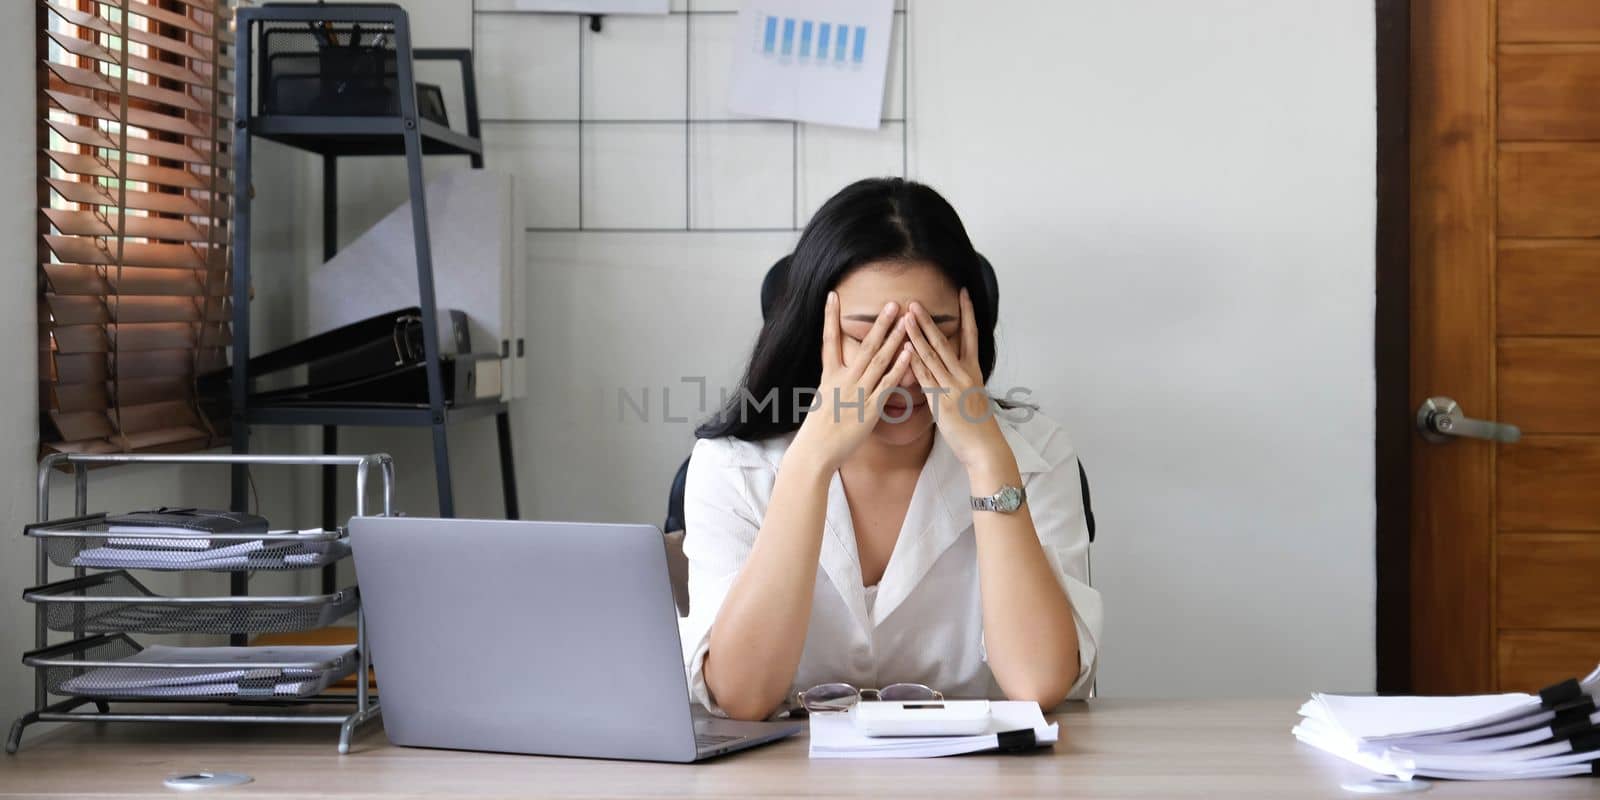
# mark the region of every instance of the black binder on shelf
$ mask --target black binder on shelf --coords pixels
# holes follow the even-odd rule
[[[426,363],[421,309],[415,306],[372,316],[249,359],[249,372],[254,376],[273,375],[304,366],[306,381],[289,386],[251,392],[253,404],[296,404],[427,405]],[[472,353],[467,317],[459,310],[445,310],[442,316],[449,321],[448,332],[441,330],[441,366],[447,405],[459,405],[499,399],[499,382],[482,380],[479,368],[501,359],[500,353]],[[202,389],[221,390],[230,381],[230,371],[218,371],[202,378]]]

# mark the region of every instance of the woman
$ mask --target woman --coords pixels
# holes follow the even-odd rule
[[[897,179],[868,179],[848,186],[819,210],[799,238],[783,298],[758,338],[739,393],[698,431],[686,485],[685,515],[691,615],[682,624],[692,695],[713,712],[742,719],[767,719],[809,687],[839,681],[864,689],[905,682],[924,684],[948,696],[1035,700],[1047,709],[1067,698],[1086,696],[1092,678],[1101,618],[1100,597],[1084,580],[1088,542],[1074,452],[1061,427],[1028,408],[1000,408],[983,388],[995,362],[993,301],[981,278],[978,257],[955,210],[930,187]]]

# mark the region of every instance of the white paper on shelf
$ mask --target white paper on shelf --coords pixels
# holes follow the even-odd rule
[[[97,567],[214,569],[276,563],[289,565],[313,564],[337,544],[332,540],[294,541],[276,541],[250,540],[203,550],[154,548],[142,546],[105,546],[85,549],[77,554],[71,563],[76,566]],[[321,534],[321,528],[301,532],[307,534]]]
[[[170,686],[155,686],[117,689],[114,693],[123,696],[158,699],[163,698],[220,697],[239,695],[240,689],[238,682],[221,682]],[[273,695],[278,696],[296,696],[307,686],[307,680],[280,680],[273,686]],[[113,693],[109,691],[74,690],[88,695]]]
[[[77,554],[74,563],[87,566],[111,562],[143,562],[171,564],[207,561],[234,556],[243,556],[266,547],[261,540],[251,540],[227,546],[202,550],[167,550],[105,546],[85,549]]]
[[[202,535],[193,536],[136,537],[122,536],[112,536],[105,538],[108,546],[142,549],[175,550],[205,550],[211,547],[211,540]],[[113,533],[120,532],[113,529]]]
[[[810,758],[916,758],[937,757],[992,750],[998,748],[998,734],[1025,729],[1033,730],[1036,743],[1041,746],[1052,744],[1058,740],[1059,730],[1057,723],[1046,723],[1038,704],[1026,701],[996,701],[991,704],[990,726],[987,733],[969,736],[919,737],[869,737],[858,731],[847,715],[840,713],[813,714],[810,718]]]
[[[196,551],[212,549],[213,542],[209,534],[177,531],[170,535],[154,536],[107,536],[106,546],[139,550],[167,550]],[[291,535],[307,536],[324,534],[325,530],[321,527],[302,530],[275,530],[267,532],[272,536],[285,537]],[[141,532],[141,529],[125,526],[111,526],[107,532],[127,534]],[[219,539],[219,547],[229,546],[245,540],[236,539]],[[142,529],[148,533],[156,529]]]
[[[152,645],[118,662],[118,666],[97,667],[62,683],[62,690],[73,694],[146,694],[148,690],[168,689],[173,692],[148,696],[196,696],[238,693],[238,681],[280,678],[297,685],[305,678],[315,676],[324,670],[251,665],[291,662],[337,665],[353,656],[354,648],[348,645],[235,647],[183,647]],[[210,663],[214,666],[173,668],[148,666],[154,663]]]

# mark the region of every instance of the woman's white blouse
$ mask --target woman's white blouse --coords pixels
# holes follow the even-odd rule
[[[906,681],[926,684],[953,698],[1005,698],[986,663],[970,489],[966,473],[938,433],[916,485],[902,528],[872,602],[863,581],[851,514],[838,473],[831,478],[816,587],[803,654],[792,682],[792,693],[822,683],[843,681],[865,689]],[[781,459],[793,435],[751,443],[731,438],[699,440],[694,448],[686,482],[684,552],[689,562],[690,615],[680,622],[691,698],[721,715],[702,673],[712,626],[734,580],[751,551],[770,500]],[[1087,584],[1088,541],[1076,455],[1061,426],[1034,411],[1027,420],[1007,419],[1026,412],[1020,409],[1001,413],[1000,425],[1018,463],[1027,493],[1027,505],[1051,568],[1072,601],[1080,646],[1080,669],[1070,697],[1086,698],[1093,679],[1103,615],[1100,593]]]

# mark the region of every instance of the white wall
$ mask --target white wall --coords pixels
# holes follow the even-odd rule
[[[950,196],[999,273],[1002,295],[999,383],[1033,386],[1046,411],[1067,424],[1090,472],[1103,539],[1094,548],[1094,580],[1106,595],[1106,637],[1100,687],[1104,694],[1288,694],[1310,689],[1372,689],[1374,678],[1373,298],[1374,294],[1374,49],[1372,4],[1355,0],[1205,0],[1034,3],[913,0],[914,171]]]

